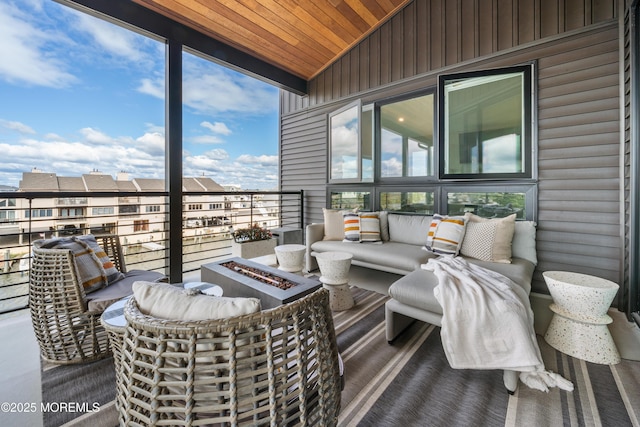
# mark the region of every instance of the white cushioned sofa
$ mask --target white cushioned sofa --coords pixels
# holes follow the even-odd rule
[[[369,268],[404,275],[389,287],[390,298],[385,307],[387,341],[391,342],[411,323],[417,319],[441,327],[442,308],[434,296],[433,290],[439,283],[433,272],[422,269],[421,265],[439,254],[426,250],[425,245],[433,220],[432,216],[413,215],[379,212],[380,242],[366,243],[345,240],[339,233],[338,214],[325,210],[325,221],[334,222],[325,227],[324,223],[309,224],[306,229],[307,271],[313,271],[318,268],[312,253],[335,251],[347,252],[353,255],[352,264]],[[468,261],[507,276],[529,294],[534,270],[537,263],[535,243],[535,224],[530,221],[511,221],[510,230],[505,232],[508,236],[500,236],[501,228],[497,223],[508,219],[483,220],[476,217],[476,221],[482,221],[481,225],[471,227],[469,222],[460,246],[464,248],[464,238],[469,243],[461,255]],[[506,370],[504,376],[505,385],[510,393],[516,390],[518,377],[516,372]],[[497,253],[496,245],[508,246],[508,257],[499,256],[500,262],[490,261],[492,248]],[[476,254],[485,260],[464,255],[464,253]],[[484,246],[484,248],[473,247],[468,245]]]

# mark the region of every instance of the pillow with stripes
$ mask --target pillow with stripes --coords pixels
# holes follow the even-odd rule
[[[359,217],[360,221],[360,242],[377,243],[382,241],[381,234],[380,219],[378,213],[372,212],[361,212]]]
[[[360,218],[359,213],[353,213],[349,212],[343,214],[344,237],[343,242],[354,242],[356,243],[360,241]]]
[[[466,226],[468,219],[468,214],[464,216],[443,216],[438,214],[434,214],[432,223],[430,227],[427,244],[425,245],[426,249],[439,254],[456,256],[458,255],[464,238]]]

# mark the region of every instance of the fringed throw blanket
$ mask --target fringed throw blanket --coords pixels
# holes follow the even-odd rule
[[[533,314],[526,292],[507,277],[495,272],[470,263],[460,257],[441,256],[430,260],[421,268],[432,271],[437,276],[439,283],[434,292],[436,298],[443,308],[441,335],[443,345],[448,361],[452,368],[463,369],[506,369],[520,372],[520,380],[531,388],[548,391],[548,387],[558,387],[572,392],[573,384],[559,375],[545,369],[536,339],[533,323]]]

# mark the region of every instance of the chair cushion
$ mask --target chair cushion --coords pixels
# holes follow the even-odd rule
[[[201,293],[195,293],[195,289],[186,290],[169,284],[137,281],[133,284],[133,294],[139,308],[142,313],[161,319],[189,321],[221,319],[259,312],[261,308],[260,299],[238,297],[234,298],[209,296]]]
[[[166,277],[161,273],[152,271],[140,270],[130,270],[121,279],[107,287],[101,289],[86,295],[88,310],[94,312],[102,312],[108,307],[115,302],[126,296],[133,295],[132,286],[135,281],[145,281],[152,282],[160,280]]]
[[[74,257],[78,278],[84,289],[85,293],[89,293],[94,292],[119,280],[124,277],[123,273],[119,272],[105,251],[97,242],[93,235],[86,235],[82,236],[77,236],[34,241],[34,246],[45,249],[67,249],[71,251]]]

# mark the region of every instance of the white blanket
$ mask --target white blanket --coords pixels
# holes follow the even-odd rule
[[[545,369],[537,342],[533,324],[533,316],[527,292],[503,275],[468,262],[461,257],[441,256],[421,265],[423,269],[433,271],[439,282],[433,293],[443,309],[443,314],[441,334],[443,345],[448,361],[452,368],[465,369],[506,369],[520,372],[520,380],[530,387],[548,392],[548,387],[558,387],[565,390],[573,391],[573,384],[559,375]]]

